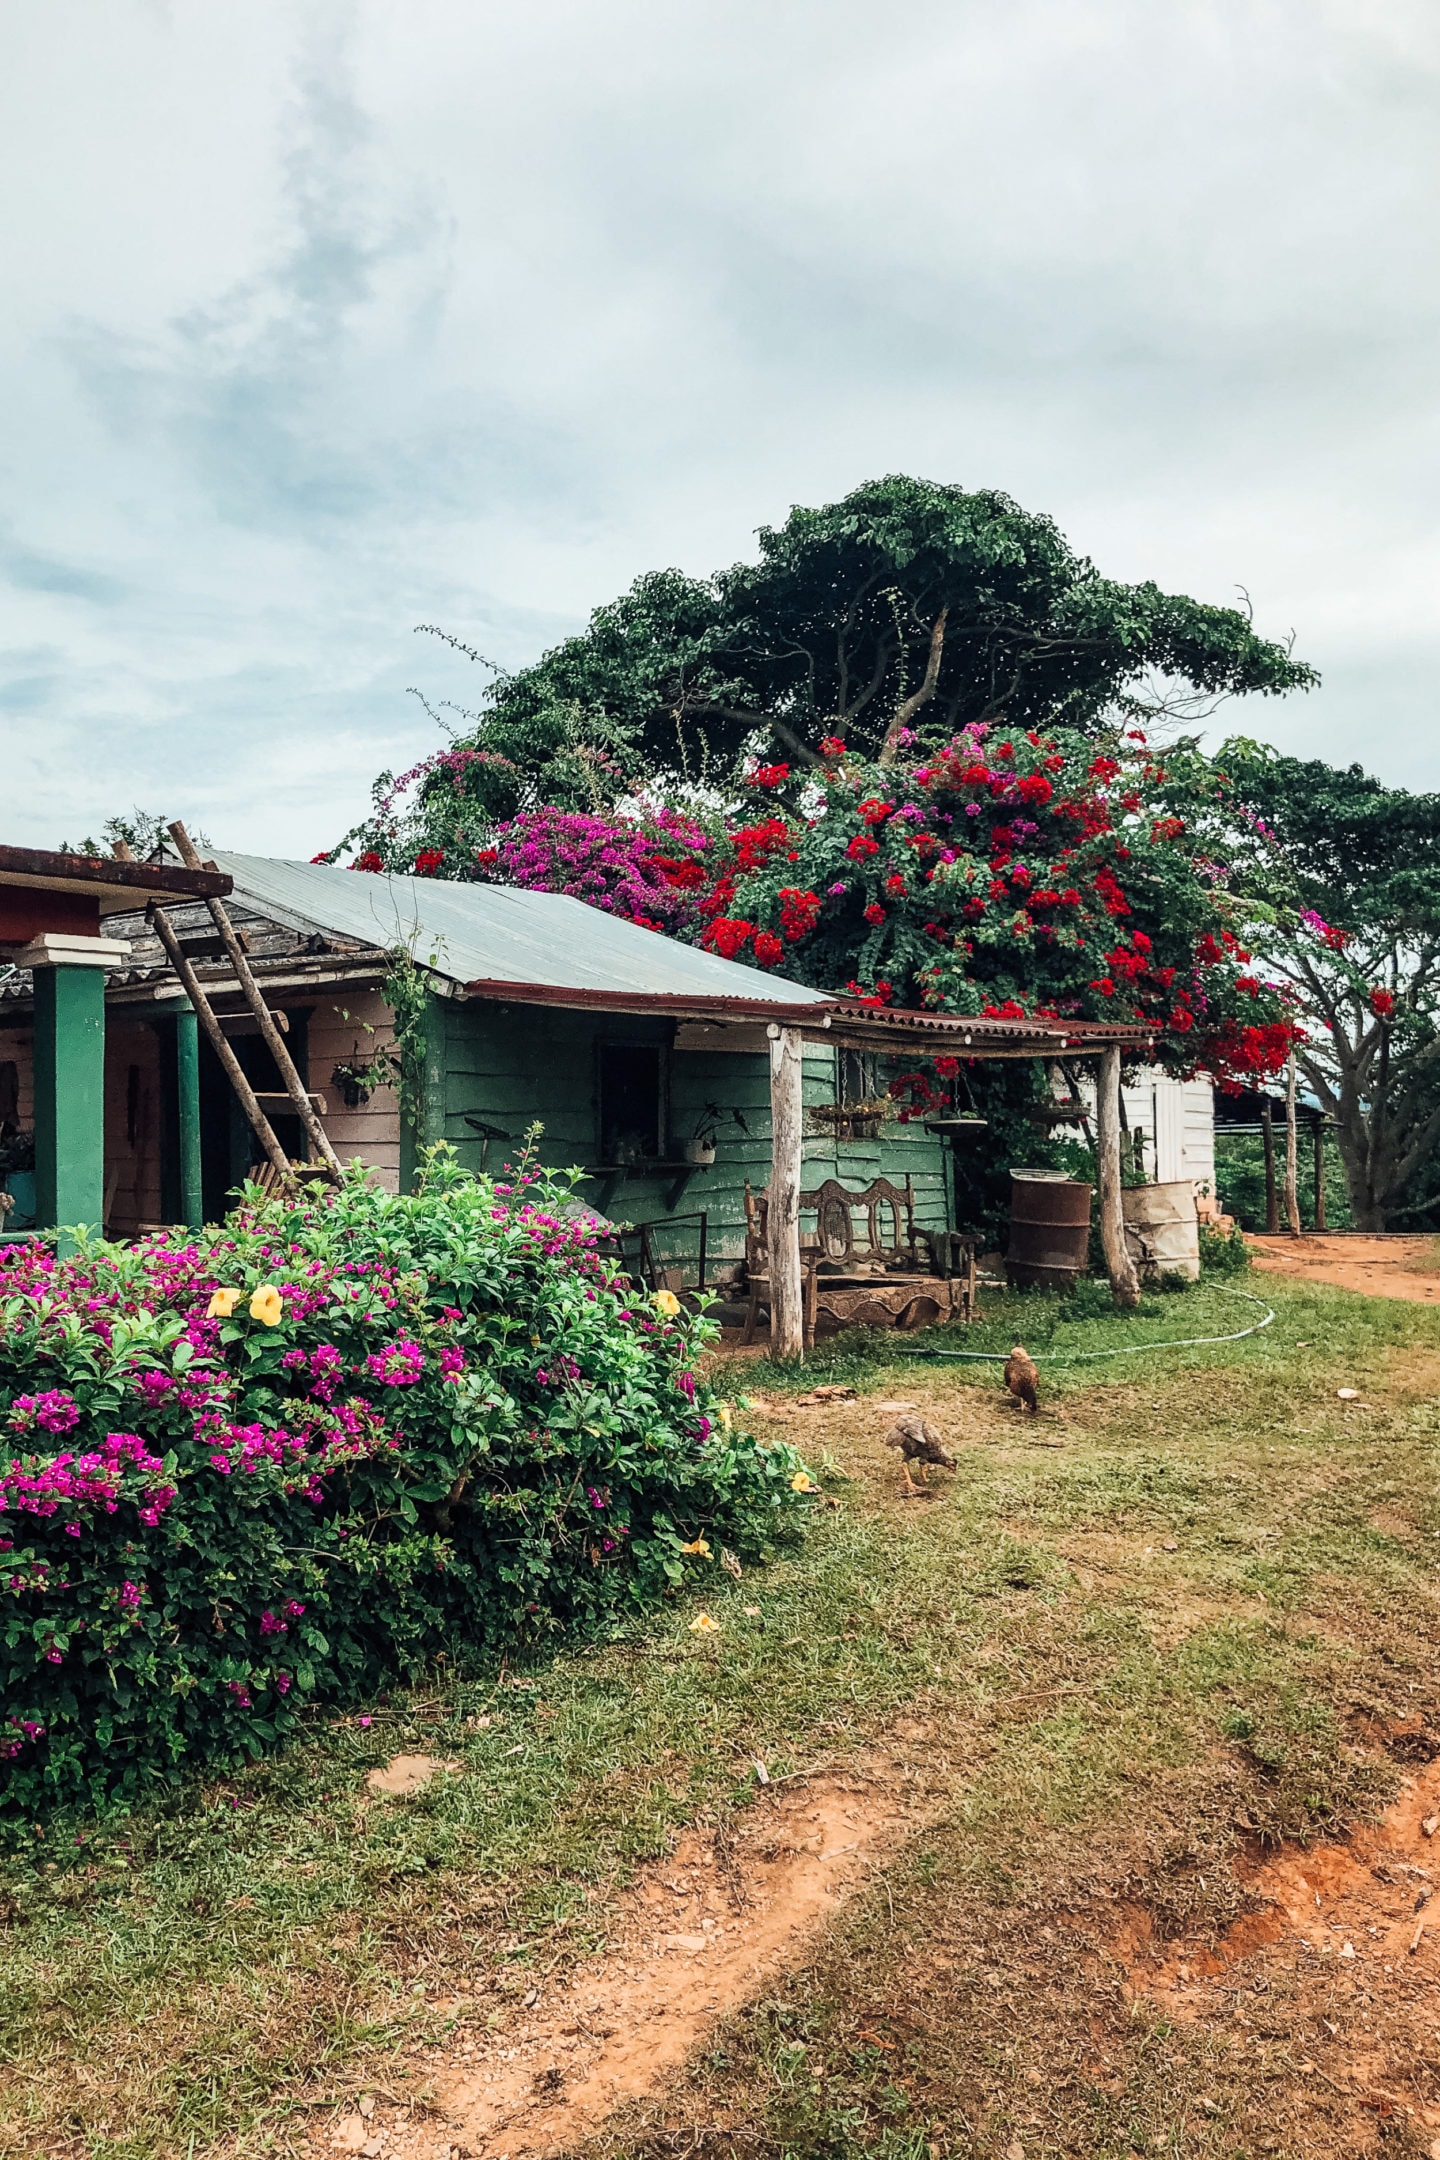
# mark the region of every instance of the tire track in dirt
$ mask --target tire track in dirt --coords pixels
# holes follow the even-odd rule
[[[575,1969],[565,1985],[533,2002],[512,2029],[476,2035],[411,2063],[408,2082],[427,2092],[425,2108],[397,2106],[381,2094],[368,2094],[312,2137],[311,2152],[360,2154],[371,2160],[516,2160],[577,2144],[630,2100],[643,2098],[680,2067],[717,2021],[753,1997],[770,1973],[795,1961],[804,1943],[865,1882],[877,1853],[890,1857],[921,1814],[899,1766],[872,1757],[831,1776],[764,1792],[727,1837],[692,1830],[665,1859],[646,1867],[618,1906],[604,1953]]]

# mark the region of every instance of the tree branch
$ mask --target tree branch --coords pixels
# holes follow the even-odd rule
[[[892,719],[881,747],[877,762],[883,765],[893,764],[898,753],[900,736],[911,717],[933,698],[942,659],[946,625],[949,609],[947,604],[940,612],[932,628],[928,661],[922,684],[901,706]]]

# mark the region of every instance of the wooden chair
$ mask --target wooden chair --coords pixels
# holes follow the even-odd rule
[[[913,1184],[908,1175],[903,1188],[882,1177],[856,1192],[831,1179],[799,1195],[800,1215],[814,1215],[814,1233],[801,1232],[805,1344],[813,1345],[822,1297],[830,1324],[919,1324],[945,1313],[968,1321],[973,1315],[975,1291],[974,1239],[952,1232],[930,1233],[916,1229]],[[754,1193],[746,1182],[746,1268],[750,1295],[742,1341],[753,1342],[762,1305],[769,1308],[773,1321],[767,1233],[768,1195]]]
[[[754,1193],[747,1179],[744,1189],[746,1224],[746,1275],[748,1287],[748,1308],[741,1341],[747,1345],[754,1340],[762,1304],[769,1309],[772,1337],[774,1329],[774,1314],[769,1271],[768,1230],[768,1193]],[[801,1252],[803,1301],[803,1339],[806,1347],[813,1347],[816,1304],[816,1275],[821,1256],[818,1239],[801,1233]],[[802,1192],[799,1201],[803,1212],[810,1197]]]

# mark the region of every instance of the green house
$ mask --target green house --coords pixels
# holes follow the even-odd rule
[[[704,953],[560,895],[396,877],[227,853],[216,864],[233,886],[227,905],[269,1003],[285,1017],[287,1039],[336,1149],[394,1188],[413,1180],[417,1148],[445,1138],[471,1168],[495,1168],[538,1122],[540,1158],[555,1167],[583,1167],[582,1195],[600,1214],[636,1222],[705,1215],[712,1258],[734,1260],[744,1251],[744,1186],[765,1187],[771,1170],[770,1028],[802,1035],[805,1183],[833,1176],[860,1187],[879,1175],[913,1182],[919,1222],[936,1230],[954,1226],[947,1138],[918,1124],[845,1119],[846,1108],[884,1095],[890,1079],[936,1049],[953,1049],[956,1023],[873,1011]],[[107,915],[103,931],[126,948],[106,971],[105,1224],[121,1236],[182,1215],[176,1172],[181,1109],[173,1048],[185,1000],[144,913]],[[168,914],[231,1043],[297,1159],[303,1139],[201,903],[174,896]],[[202,1036],[193,1082],[204,1167],[197,1219],[214,1218],[259,1152]],[[398,950],[425,982],[425,1082],[417,1117],[402,1121],[394,1084],[374,1063],[395,1032],[385,985]],[[11,1063],[17,1102],[33,1101],[34,977],[22,966],[0,988],[0,1069]],[[988,1047],[1007,1024],[972,1023]],[[690,1160],[712,1130],[714,1161]]]
[[[854,1193],[881,1176],[911,1191],[919,1231],[964,1229],[956,1220],[952,1126],[878,1112],[895,1077],[942,1054],[961,1057],[1055,1057],[1080,1047],[1055,1025],[880,1010],[724,960],[558,894],[407,878],[225,852],[213,867],[254,972],[334,1150],[395,1190],[412,1184],[421,1149],[443,1139],[474,1170],[499,1168],[537,1125],[540,1160],[580,1171],[579,1198],[610,1222],[648,1225],[656,1253],[687,1272],[704,1256],[711,1280],[746,1254],[746,1191],[770,1193],[772,1232],[798,1271],[797,1193],[833,1179]],[[261,1151],[205,1035],[144,912],[119,909],[97,926],[117,951],[104,971],[103,1222],[112,1236],[219,1217]],[[216,936],[204,902],[177,889],[165,895],[168,921],[224,1037],[292,1160],[305,1156],[304,1129]],[[37,1104],[48,1027],[43,983],[24,955],[0,988],[0,1077],[21,1122]],[[396,970],[411,990],[424,1076],[413,1115],[403,1118],[393,1076]]]

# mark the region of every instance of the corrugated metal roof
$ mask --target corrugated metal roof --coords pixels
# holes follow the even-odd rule
[[[402,946],[423,966],[480,994],[534,1002],[608,1005],[617,1010],[714,1011],[780,1016],[823,1011],[833,1002],[823,993],[750,969],[614,917],[569,896],[498,886],[359,872],[344,868],[224,852],[214,859],[233,878],[236,894],[280,922],[332,932],[387,951]]]
[[[888,1031],[907,1036],[934,1036],[978,1046],[1036,1046],[1039,1051],[1057,1053],[1065,1048],[1114,1042],[1133,1047],[1147,1047],[1154,1041],[1155,1029],[1139,1024],[977,1016],[863,1005],[839,999],[829,1019],[834,1031],[859,1029],[879,1036]]]

